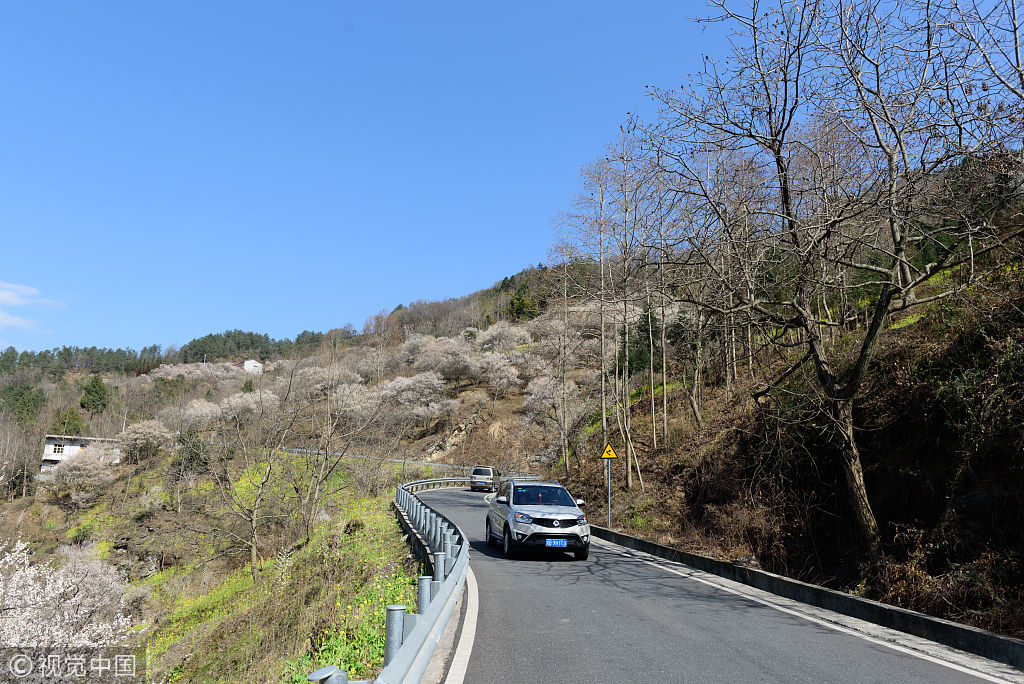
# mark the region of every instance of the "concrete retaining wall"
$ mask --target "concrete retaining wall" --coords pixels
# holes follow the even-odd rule
[[[592,535],[625,547],[684,564],[699,570],[752,586],[771,593],[927,639],[1024,670],[1024,641],[1005,637],[983,630],[791,579],[753,568],[692,554],[603,528],[591,525]]]

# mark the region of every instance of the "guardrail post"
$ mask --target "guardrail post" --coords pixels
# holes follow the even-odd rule
[[[454,553],[453,555],[452,532],[449,530],[445,530],[444,535],[445,569],[445,577],[447,578],[451,572],[456,560]]]
[[[425,575],[417,576],[417,612],[422,615],[426,613],[431,600],[430,589],[432,577]]]
[[[320,669],[307,676],[307,681],[321,684],[348,684],[349,680],[348,671],[340,668],[334,664]]]
[[[434,573],[430,591],[431,601],[435,597],[439,591],[444,579],[445,561],[445,555],[443,551],[434,553]]]
[[[402,644],[404,633],[404,620],[406,608],[404,605],[387,605],[386,610],[384,664],[387,665],[393,660]]]

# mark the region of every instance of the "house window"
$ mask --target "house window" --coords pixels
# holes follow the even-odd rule
[[[62,454],[64,451],[64,444],[54,444],[53,447],[53,453],[56,454]]]

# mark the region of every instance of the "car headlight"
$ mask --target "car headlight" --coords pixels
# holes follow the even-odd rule
[[[588,521],[587,522],[587,518],[585,514],[578,516],[577,520],[577,524],[581,526],[586,525]]]
[[[525,513],[520,513],[518,512],[514,514],[515,521],[520,523],[527,524],[533,524],[533,517]]]

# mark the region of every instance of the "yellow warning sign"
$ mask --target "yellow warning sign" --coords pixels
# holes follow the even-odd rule
[[[609,442],[606,446],[601,458],[604,459],[612,459],[617,458],[617,456]]]

